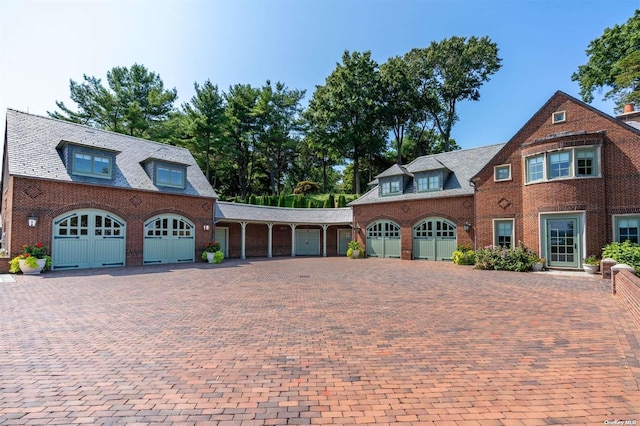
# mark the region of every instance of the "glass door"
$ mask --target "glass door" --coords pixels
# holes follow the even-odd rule
[[[546,236],[546,244],[547,262],[550,267],[559,267],[578,268],[580,265],[580,243],[578,223],[578,219],[574,217],[572,218],[548,218],[545,220]]]

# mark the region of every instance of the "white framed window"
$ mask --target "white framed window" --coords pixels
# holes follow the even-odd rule
[[[592,148],[588,149],[575,149],[575,172],[576,176],[585,177],[592,177],[598,175],[598,153],[597,149]]]
[[[512,248],[514,241],[514,219],[496,219],[493,221],[494,235],[494,245],[497,246],[507,248]]]
[[[78,151],[74,151],[72,159],[72,174],[77,175],[110,179],[112,172],[112,158],[108,156],[95,153]]]
[[[163,186],[179,188],[184,188],[185,175],[185,171],[184,167],[165,164],[157,164],[155,172],[155,181],[156,185]]]
[[[558,152],[553,152],[548,154],[549,174],[548,173],[549,179],[553,179],[571,176],[571,151],[562,151]]]
[[[566,121],[566,111],[557,111],[552,114],[552,124],[561,123]]]
[[[512,180],[511,171],[511,167],[510,163],[505,165],[494,166],[494,181],[498,182],[499,181],[505,181]]]
[[[615,241],[620,242],[629,241],[633,243],[640,243],[639,239],[640,227],[640,216],[635,215],[614,216],[614,223]]]

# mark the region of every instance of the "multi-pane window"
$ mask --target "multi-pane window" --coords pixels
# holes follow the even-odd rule
[[[552,122],[553,124],[565,122],[566,120],[566,112],[564,111],[557,111],[552,114]]]
[[[576,160],[576,176],[593,176],[597,175],[596,150],[592,149],[586,150],[576,150],[575,154]]]
[[[549,159],[549,178],[552,179],[562,177],[569,177],[571,173],[571,153],[568,151],[561,152],[550,153],[548,157]]]
[[[559,179],[577,177],[596,177],[600,175],[599,166],[599,149],[594,147],[589,147],[585,148],[575,148],[539,154],[526,158],[526,182],[528,183],[554,179]]]
[[[620,242],[629,241],[633,243],[638,243],[639,239],[640,217],[620,217],[616,219],[616,231],[617,241]]]
[[[435,174],[433,174],[417,177],[417,188],[418,192],[442,190],[441,176],[440,172]]]
[[[511,248],[513,245],[513,220],[495,220],[494,223],[494,245],[506,248]]]
[[[179,166],[171,166],[163,164],[162,165],[158,164],[156,168],[156,185],[184,188],[184,168]]]
[[[380,186],[381,188],[381,195],[395,194],[400,193],[400,179],[396,179],[394,180],[389,180],[381,182]]]
[[[111,178],[111,158],[107,156],[93,153],[83,152],[73,152],[72,169],[72,173],[78,175],[106,178]]]
[[[544,158],[543,154],[538,156],[532,157],[527,158],[527,182],[532,182],[542,180],[544,177]]]
[[[496,181],[500,181],[511,180],[511,165],[507,164],[508,165],[504,165],[496,166],[494,169],[494,180]]]

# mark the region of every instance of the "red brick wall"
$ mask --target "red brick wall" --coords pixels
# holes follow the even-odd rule
[[[584,255],[594,254],[599,255],[601,247],[613,239],[611,214],[640,212],[640,136],[628,129],[563,95],[556,95],[520,130],[478,177],[476,181],[476,209],[478,246],[493,244],[492,220],[498,218],[515,218],[515,237],[529,247],[538,250],[540,244],[539,213],[549,212],[584,211],[586,218],[586,250]],[[601,159],[601,171],[603,178],[590,178],[562,180],[524,185],[524,157],[534,153],[580,145],[598,145],[602,146]],[[512,182],[493,182],[493,166],[508,163],[512,165]],[[552,112],[566,110],[566,123],[551,124]],[[562,136],[563,132],[602,132],[597,135]]]
[[[640,279],[634,274],[632,272],[623,270],[615,274],[615,297],[620,305],[624,306],[629,311],[635,322],[637,327],[640,328]]]
[[[78,209],[93,208],[108,211],[122,218],[127,223],[126,266],[142,265],[143,257],[143,222],[158,214],[168,213],[182,215],[194,223],[196,232],[196,258],[200,251],[212,237],[212,231],[203,231],[203,226],[212,224],[213,218],[214,200],[200,197],[90,185],[12,177],[9,192],[5,194],[8,199],[3,206],[3,220],[9,223],[7,243],[11,256],[15,256],[24,244],[42,242],[51,248],[52,222],[54,218],[66,212]],[[27,217],[33,214],[39,218],[38,227],[32,228],[27,227]],[[5,217],[5,206],[8,210],[13,205],[12,213]]]
[[[252,257],[266,257],[268,254],[268,228],[267,224],[257,223],[248,223],[246,226],[245,255],[247,258]],[[272,230],[272,257],[287,256],[291,256],[291,237],[292,233],[291,228],[288,224],[274,224]],[[227,222],[219,222],[215,226],[228,228],[228,253],[230,258],[241,258],[241,226],[239,223]],[[352,229],[347,226],[332,226],[327,227],[327,256],[337,256],[337,239],[338,229]],[[323,231],[320,226],[303,225],[295,227],[298,229],[318,229],[320,232],[320,255],[323,255]]]
[[[401,228],[401,246],[402,258],[408,260],[412,259],[413,239],[412,229],[415,224],[428,217],[441,217],[449,220],[457,225],[458,244],[473,243],[474,234],[473,230],[468,233],[464,231],[463,226],[465,222],[474,223],[473,196],[461,196],[444,198],[407,201],[389,202],[367,205],[358,205],[354,207],[355,226],[360,228],[357,238],[364,247],[366,243],[366,228],[372,223],[378,220],[387,219],[396,222]]]

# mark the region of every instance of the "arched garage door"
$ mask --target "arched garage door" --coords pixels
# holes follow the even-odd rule
[[[385,257],[400,258],[401,254],[400,244],[401,230],[399,225],[391,221],[379,221],[372,224],[367,228],[366,255],[370,257]]]
[[[74,269],[119,266],[124,266],[126,250],[125,244],[126,240],[126,229],[125,222],[117,216],[103,210],[84,209],[66,213],[54,219],[53,228],[52,269]]]
[[[457,228],[455,224],[442,218],[432,217],[424,220],[413,227],[413,255],[414,259],[436,260],[450,260],[453,253],[457,246]]]
[[[193,223],[180,215],[164,214],[155,217],[144,223],[144,229],[143,264],[174,263],[193,262],[195,250],[195,229]]]

